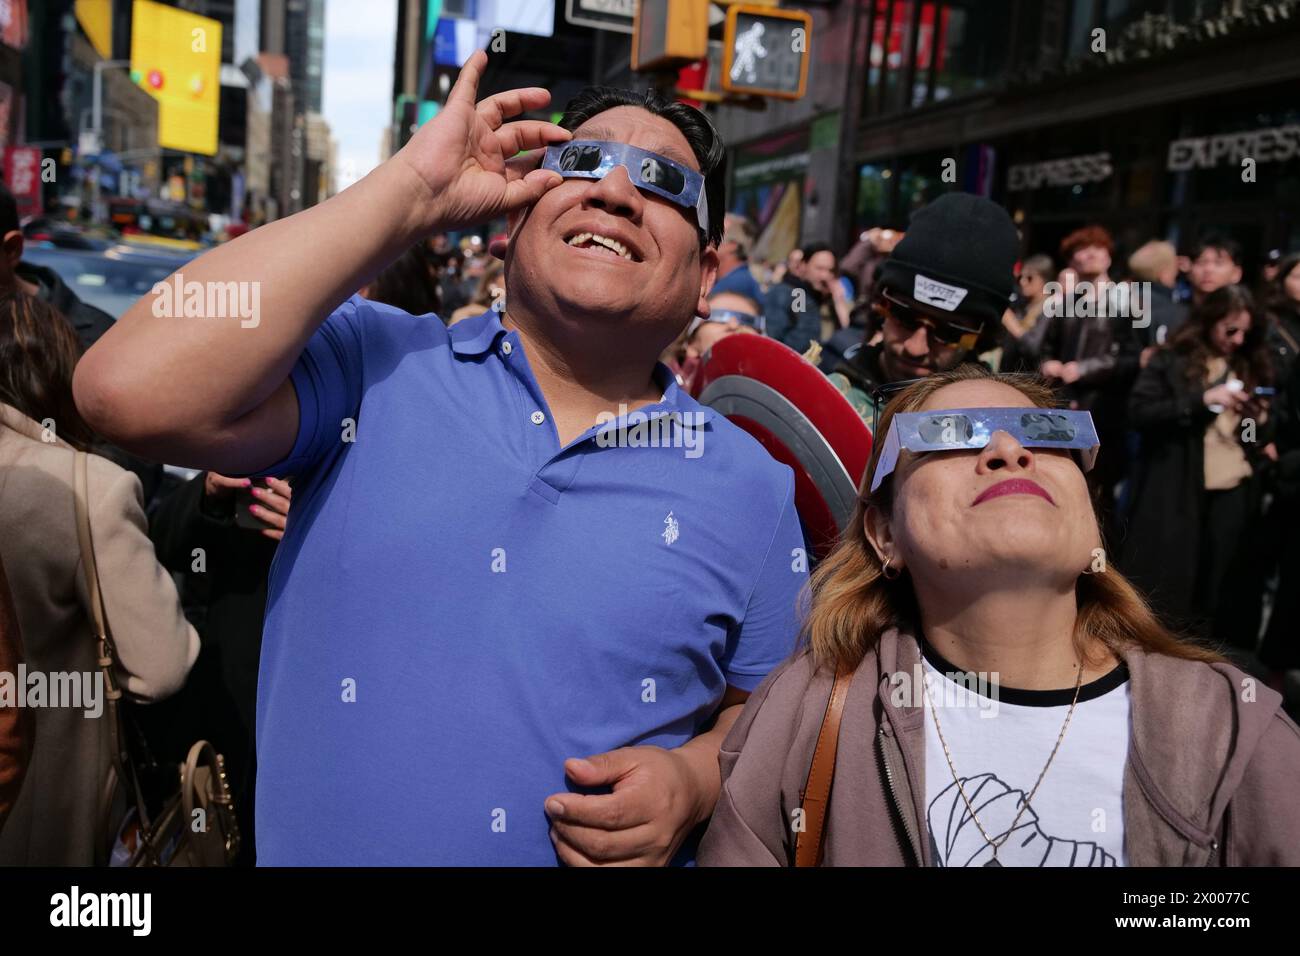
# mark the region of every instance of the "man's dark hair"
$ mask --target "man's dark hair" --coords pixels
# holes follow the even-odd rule
[[[816,254],[824,251],[829,252],[835,255],[833,248],[828,244],[824,242],[813,242],[804,246],[801,250],[803,258],[803,262],[806,263]],[[837,261],[838,263],[838,256],[836,256]]]
[[[704,176],[709,216],[707,243],[715,246],[721,241],[725,216],[724,146],[720,136],[702,111],[670,99],[653,88],[640,93],[622,88],[592,86],[581,90],[567,104],[559,125],[572,132],[596,115],[619,106],[637,107],[669,121],[680,130],[691,148]]]
[[[1214,250],[1226,254],[1236,266],[1243,265],[1243,249],[1241,244],[1226,233],[1216,232],[1210,232],[1200,237],[1193,247],[1190,257],[1195,262],[1206,250]]]
[[[20,229],[16,200],[5,184],[0,179],[0,236]]]

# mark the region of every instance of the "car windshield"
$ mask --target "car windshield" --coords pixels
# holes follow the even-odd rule
[[[141,256],[112,249],[102,252],[35,247],[30,245],[24,250],[23,261],[35,265],[50,268],[58,274],[79,299],[106,312],[116,319],[140,298],[150,292],[153,286],[184,265],[187,259],[179,256],[166,258]]]

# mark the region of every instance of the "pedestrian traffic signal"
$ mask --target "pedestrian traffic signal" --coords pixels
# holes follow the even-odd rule
[[[727,92],[753,94],[785,99],[798,99],[804,95],[808,69],[812,18],[807,12],[752,5],[733,5],[728,8],[724,29],[722,87]]]
[[[707,52],[709,0],[641,0],[637,5],[632,42],[631,65],[634,71],[674,69],[703,58]]]

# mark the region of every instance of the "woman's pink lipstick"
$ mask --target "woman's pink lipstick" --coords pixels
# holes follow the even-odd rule
[[[1030,494],[1040,496],[1055,506],[1054,501],[1048,492],[1039,484],[1029,479],[1009,479],[990,486],[976,498],[971,507],[993,498],[1013,494]]]

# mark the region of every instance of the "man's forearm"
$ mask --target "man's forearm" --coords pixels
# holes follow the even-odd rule
[[[349,189],[318,206],[260,228],[207,253],[177,270],[186,288],[207,288],[236,282],[243,302],[257,305],[254,317],[185,317],[184,298],[176,297],[168,304],[154,292],[140,299],[86,355],[76,373],[77,402],[94,426],[123,444],[166,444],[169,434],[200,442],[213,437],[264,401],[283,383],[307,340],[332,309],[418,237],[413,208],[420,196],[420,185],[404,165],[391,160]]]
[[[720,710],[712,728],[679,747],[675,752],[687,760],[696,781],[699,796],[693,826],[705,822],[711,816],[719,794],[721,783],[718,756],[721,745],[743,708],[743,704],[737,703]]]

